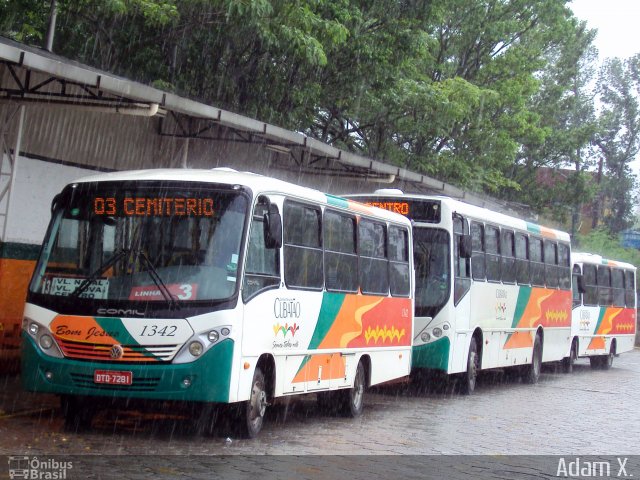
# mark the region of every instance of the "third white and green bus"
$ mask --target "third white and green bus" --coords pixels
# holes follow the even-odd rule
[[[412,367],[413,371],[432,370],[461,377],[462,390],[469,394],[475,389],[477,373],[481,370],[516,366],[528,382],[537,382],[543,362],[567,361],[570,349],[571,319],[571,287],[570,238],[567,233],[442,196],[411,195],[390,189],[370,194],[346,195],[350,198],[404,215],[412,221],[416,275],[415,314]]]

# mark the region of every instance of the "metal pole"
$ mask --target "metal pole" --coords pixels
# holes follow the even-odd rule
[[[55,33],[56,24],[57,18],[57,0],[51,0],[50,15],[47,31],[46,37],[46,41],[45,50],[52,52]]]
[[[7,195],[6,215],[3,228],[2,241],[6,243],[7,237],[7,227],[9,222],[10,214],[11,201],[16,179],[19,153],[21,148],[21,144],[25,114],[25,106],[21,105],[19,108],[19,115],[17,135],[13,156],[13,162]]]

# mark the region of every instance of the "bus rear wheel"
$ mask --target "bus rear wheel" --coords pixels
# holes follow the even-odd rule
[[[475,389],[477,381],[477,377],[479,369],[479,363],[478,347],[476,338],[472,338],[469,350],[467,365],[467,369],[462,378],[461,392],[466,395],[469,395],[473,393]]]
[[[541,370],[542,360],[542,342],[540,337],[537,333],[534,343],[531,363],[525,367],[523,379],[528,383],[533,384],[537,383],[539,379]]]
[[[365,370],[362,362],[359,362],[356,371],[353,388],[338,391],[342,396],[343,411],[346,415],[354,418],[361,415],[364,407],[364,395],[366,387],[366,379]]]
[[[242,433],[248,438],[255,438],[261,430],[263,425],[265,412],[268,405],[268,400],[264,375],[258,366],[254,372],[251,389],[250,397],[242,408],[241,421]]]

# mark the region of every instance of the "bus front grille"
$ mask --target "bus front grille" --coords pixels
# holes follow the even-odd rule
[[[121,356],[113,358],[112,351],[115,345],[107,344],[77,342],[56,338],[57,342],[61,350],[65,357],[82,360],[120,362],[167,362],[173,359],[181,345],[149,345],[145,346],[135,345],[120,345],[121,349]]]

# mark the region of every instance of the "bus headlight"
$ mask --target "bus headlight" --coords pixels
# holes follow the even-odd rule
[[[37,335],[39,330],[39,326],[37,323],[33,322],[29,324],[29,328],[28,329],[30,334],[34,336],[36,336]]]
[[[423,342],[428,342],[431,338],[430,334],[426,332],[423,332],[420,337]]]
[[[43,350],[48,350],[52,347],[54,342],[51,336],[47,334],[43,334],[40,338],[39,340],[40,346]]]
[[[219,339],[219,333],[215,330],[213,330],[208,333],[208,340],[213,343],[216,343]]]
[[[223,327],[221,330],[221,334],[224,336],[228,336],[230,333],[230,329],[226,327]]]
[[[203,352],[203,346],[200,342],[196,341],[194,341],[189,344],[189,352],[195,357],[196,357],[200,356]]]
[[[441,337],[443,332],[442,333],[442,329],[438,327],[435,327],[432,331],[433,336],[437,338]]]

